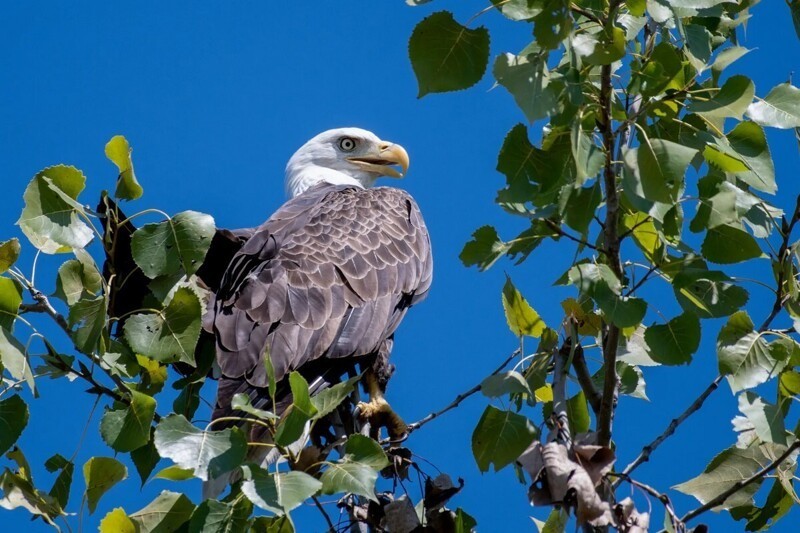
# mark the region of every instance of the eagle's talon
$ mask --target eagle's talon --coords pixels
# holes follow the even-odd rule
[[[377,437],[381,427],[386,427],[390,442],[403,442],[408,436],[408,430],[407,426],[400,416],[395,413],[387,401],[382,398],[374,398],[368,402],[359,402],[356,407],[355,412],[359,419],[370,424],[373,436]]]

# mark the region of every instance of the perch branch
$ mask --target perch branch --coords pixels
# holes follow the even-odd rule
[[[432,412],[418,421],[408,425],[408,435],[434,419],[459,406],[462,401],[480,391],[481,389],[481,384],[478,384],[467,391],[458,395],[452,402],[442,409],[438,411]],[[511,361],[521,353],[520,349],[516,349],[491,375],[495,375],[502,371]]]

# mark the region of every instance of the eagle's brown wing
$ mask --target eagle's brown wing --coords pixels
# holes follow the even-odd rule
[[[404,191],[386,187],[367,189],[322,184],[289,201],[264,223],[233,258],[223,278],[214,308],[213,326],[218,339],[217,360],[222,372],[215,416],[227,411],[233,392],[248,392],[253,397],[253,389],[267,387],[267,377],[263,357],[269,352],[278,381],[292,370],[324,365],[323,359],[353,358],[373,354],[394,332],[408,308],[426,296],[432,280],[432,260],[429,236],[415,200]]]

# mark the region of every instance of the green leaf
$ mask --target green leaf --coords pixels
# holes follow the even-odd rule
[[[54,482],[49,494],[53,498],[57,501],[62,509],[66,507],[69,499],[74,471],[74,463],[68,460],[59,454],[50,457],[45,463],[45,467],[50,473],[60,471]]]
[[[14,337],[4,328],[0,326],[0,363],[15,380],[25,380],[32,392],[36,395],[36,388],[33,374],[24,348],[15,337]]]
[[[775,171],[764,130],[753,122],[746,121],[738,124],[727,136],[727,140],[715,138],[713,144],[708,144],[705,148],[703,154],[707,162],[712,166],[724,172],[731,173],[749,185],[761,191],[773,194],[778,190],[775,181]]]
[[[734,47],[726,48],[718,53],[712,67],[713,72],[717,77],[726,68],[751,51],[746,48],[738,46],[732,46]]]
[[[640,298],[622,297],[621,292],[621,283],[606,264],[583,263],[572,267],[568,272],[568,278],[570,283],[578,287],[582,294],[592,297],[609,320],[619,327],[632,327],[638,325],[644,317],[647,306],[646,302]]]
[[[257,418],[264,420],[274,420],[279,418],[278,416],[271,412],[256,408],[252,404],[248,395],[244,393],[236,393],[231,400],[231,408],[234,410],[239,410],[254,416]]]
[[[321,391],[311,398],[312,403],[316,409],[316,413],[312,418],[314,421],[322,418],[333,412],[350,394],[356,384],[362,377],[358,375]]]
[[[28,422],[29,416],[29,411],[27,405],[19,395],[15,395],[0,401],[0,429],[0,455],[5,454],[14,444],[21,435]]]
[[[175,215],[172,219],[156,224],[148,224],[137,230],[133,235],[131,243],[131,252],[136,263],[147,277],[153,279],[159,276],[166,276],[178,273],[181,268],[187,276],[194,274],[202,265],[216,230],[214,219],[209,215],[193,211],[186,211]]]
[[[345,444],[345,461],[356,462],[370,467],[376,470],[380,470],[388,466],[390,463],[383,449],[378,442],[373,439],[363,435],[358,434],[354,434],[349,436]]]
[[[116,451],[121,452],[129,452],[147,444],[150,438],[150,427],[155,413],[156,403],[154,397],[135,391],[130,391],[130,404],[114,409],[105,411],[100,424],[100,432],[104,441]]]
[[[692,354],[698,349],[701,336],[700,322],[697,316],[691,313],[684,313],[662,325],[654,325],[646,329],[644,337],[645,341],[650,350],[650,355],[652,359],[661,364],[672,365],[689,364]]]
[[[194,477],[194,470],[181,468],[175,465],[171,465],[161,470],[154,475],[154,479],[161,479],[173,481],[183,481],[191,479]]]
[[[213,500],[207,500],[198,505],[192,514],[189,526],[189,533],[232,533],[248,531],[248,520],[252,511],[252,504],[244,498],[239,498],[230,503],[225,503]]]
[[[498,83],[510,92],[517,104],[524,113],[528,121],[532,122],[550,116],[557,111],[557,97],[550,85],[549,71],[546,64],[546,57],[539,54],[519,55],[506,53],[497,57],[493,67],[493,74]]]
[[[119,174],[115,193],[115,197],[127,200],[133,200],[142,196],[143,190],[135,177],[131,155],[132,150],[128,142],[124,136],[120,135],[116,135],[109,140],[105,147],[105,156],[117,166],[119,170]]]
[[[595,181],[590,187],[580,187],[576,188],[571,185],[565,185],[562,189],[562,193],[559,199],[559,208],[564,217],[564,221],[568,226],[582,234],[586,234],[595,214],[597,208],[603,200],[603,194],[599,182]]]
[[[102,289],[102,278],[91,256],[83,249],[75,250],[77,258],[66,261],[59,267],[54,295],[64,301],[70,307],[83,298],[92,298]]]
[[[752,392],[746,392],[739,395],[738,403],[739,409],[747,418],[752,425],[758,438],[763,442],[769,442],[783,445],[787,445],[786,433],[784,422],[784,413],[778,406],[766,402],[756,394]]]
[[[761,256],[762,252],[756,240],[745,231],[733,226],[723,225],[709,230],[702,244],[701,249],[703,256],[710,261],[719,264],[731,264],[741,262]]]
[[[685,84],[684,80],[682,59],[675,47],[667,42],[661,42],[654,48],[649,60],[642,69],[640,74],[641,92],[643,96],[648,97],[656,96],[668,89],[681,90]]]
[[[250,533],[296,533],[291,520],[286,514],[281,516],[267,517],[262,516],[255,518],[251,526]],[[412,2],[424,3],[431,0],[407,0],[407,3]]]
[[[586,63],[590,65],[607,65],[624,57],[625,53],[625,33],[621,28],[614,26],[609,31],[603,30],[596,33],[578,33],[573,36],[572,41],[572,46],[578,56]]]
[[[289,376],[289,382],[292,394],[293,402],[287,410],[278,426],[275,436],[275,441],[278,445],[287,446],[293,443],[303,435],[306,423],[313,418],[317,412],[315,407],[310,398],[308,384],[299,372],[292,372]]]
[[[164,490],[158,497],[142,509],[130,515],[130,519],[138,526],[137,533],[169,533],[179,531],[182,525],[189,522],[195,507],[186,495]]]
[[[485,28],[469,29],[459,24],[450,12],[442,11],[432,14],[417,24],[412,33],[409,44],[409,55],[419,86],[418,98],[430,93],[454,91],[469,88],[480,80],[486,70],[489,54],[489,31]]]
[[[749,298],[748,292],[743,288],[738,286],[723,272],[689,268],[682,271],[673,278],[673,288],[678,302],[685,311],[691,312],[702,318],[716,318],[728,316],[744,306]]]
[[[323,494],[351,493],[368,498],[373,501],[377,502],[374,486],[377,480],[378,472],[373,468],[363,463],[343,461],[345,462],[329,463],[321,478]]]
[[[13,331],[13,325],[16,319],[22,299],[22,286],[14,279],[4,277],[0,277],[0,328],[3,328],[10,332]]]
[[[71,330],[71,335],[76,347],[85,354],[92,354],[97,350],[98,344],[105,328],[107,311],[107,301],[104,294],[96,297],[83,299],[71,306],[69,310],[68,323]]]
[[[496,472],[516,460],[538,435],[538,430],[527,418],[511,411],[502,411],[492,406],[487,406],[472,435],[472,450],[478,466],[481,472],[489,471],[489,465],[493,464]]]
[[[698,24],[685,24],[683,28],[685,35],[685,44],[684,51],[693,67],[699,71],[705,70],[712,54],[712,36],[706,27]]]
[[[513,371],[510,371],[492,375],[484,379],[480,386],[481,391],[486,397],[494,398],[516,393],[524,393],[532,396],[533,394],[526,380],[520,373]]]
[[[9,240],[0,242],[0,274],[6,272],[18,259],[21,251],[21,247],[18,238],[13,238]]]
[[[155,430],[154,439],[155,446],[161,456],[170,459],[181,468],[193,470],[195,476],[204,481],[218,477],[238,467],[245,458],[247,447],[247,439],[239,428],[229,428],[219,431],[204,431],[194,426],[181,415],[172,414],[161,420]]]
[[[800,0],[789,0],[788,4],[787,4],[790,9],[791,14],[796,33],[799,39],[800,37]]]
[[[754,330],[753,322],[745,311],[738,311],[731,316],[726,324],[720,331],[717,341],[717,349],[718,363],[720,374],[728,376],[731,387],[734,392],[752,388],[765,382],[773,376],[778,374],[785,365],[786,351],[782,346],[777,344],[769,345],[760,333]]]
[[[597,175],[600,171],[604,163],[604,155],[602,149],[598,147],[589,135],[583,132],[580,120],[575,120],[571,130],[571,145],[573,158],[575,162],[576,172],[576,184],[581,186],[589,179]]]
[[[540,337],[546,326],[546,325],[537,312],[532,308],[521,294],[512,283],[511,278],[507,276],[502,295],[502,302],[507,322],[510,329],[515,336],[525,336]]]
[[[793,508],[795,501],[791,494],[786,490],[778,479],[775,479],[765,501],[764,505],[760,508],[750,505],[741,506],[730,509],[731,516],[736,520],[747,519],[746,531],[765,531],[774,528],[775,523]]]
[[[745,76],[737,75],[728,79],[715,95],[707,100],[694,100],[689,107],[689,112],[697,113],[709,119],[723,119],[729,117],[740,119],[751,104],[755,93],[755,87],[752,81]],[[709,95],[714,93],[703,93]]]
[[[587,401],[583,392],[581,391],[567,401],[567,412],[570,430],[575,434],[587,432],[591,425],[591,419],[589,414]]]
[[[76,202],[79,193],[84,189],[86,178],[76,167],[62,165],[58,165],[41,170],[28,185],[24,194],[25,206],[17,223],[33,245],[45,253],[52,254],[85,247],[94,237],[91,228],[81,217],[83,211]]]
[[[99,528],[99,533],[138,533],[134,522],[128,517],[123,508],[119,507],[107,513],[100,523]]]
[[[196,294],[188,288],[181,287],[176,292],[166,308],[156,313],[145,313],[135,314],[127,318],[124,327],[124,335],[130,346],[134,351],[163,363],[179,361],[194,365],[194,350],[200,335],[201,323],[201,304]]]
[[[692,495],[702,503],[706,503],[730,488],[736,483],[750,477],[770,462],[758,445],[745,449],[741,449],[734,447],[724,450],[711,461],[702,474],[686,482],[677,485],[672,488],[686,494]],[[724,509],[751,504],[753,495],[757,492],[761,479],[744,487],[733,494],[722,504],[718,508]]]
[[[645,200],[664,202],[675,202],[682,191],[686,170],[697,153],[695,149],[668,140],[652,138],[653,139],[645,139],[636,151],[636,160],[637,164],[635,168],[629,168],[630,172],[640,178]],[[630,158],[626,158],[626,163],[630,162]]]
[[[616,366],[617,375],[619,382],[619,394],[626,395],[645,400],[649,400],[646,394],[646,385],[642,372],[639,367],[627,363],[622,361],[617,361]],[[592,377],[592,379],[598,389],[602,389],[605,374],[604,367],[601,367]],[[630,346],[630,340],[627,345]]]
[[[800,89],[788,83],[783,83],[773,88],[766,97],[750,104],[747,110],[748,117],[759,125],[787,129],[800,127]]]
[[[492,0],[492,3],[500,10],[503,15],[512,20],[516,21],[529,20],[537,16],[542,11],[541,0]]]
[[[306,500],[315,494],[323,487],[323,483],[308,474],[298,471],[292,471],[284,473],[270,473],[258,467],[245,467],[245,480],[242,484],[242,491],[249,500],[257,507],[280,515],[285,514],[299,506]]]
[[[538,520],[534,519],[536,525],[539,533],[565,533],[567,530],[567,525],[569,521],[569,516],[565,510],[561,509],[553,509],[548,516],[546,522],[539,522]]]
[[[109,457],[92,457],[83,465],[83,472],[86,485],[86,490],[85,494],[90,514],[94,512],[98,502],[103,495],[115,485],[119,482],[127,478],[127,468],[116,459]]]
[[[729,2],[732,0],[664,0],[674,8],[695,9],[707,9],[723,3]]]
[[[151,431],[151,438],[147,444],[131,452],[130,455],[141,481],[141,486],[143,486],[158,463],[160,462],[161,458],[157,450],[153,441],[152,430]]]
[[[495,229],[490,226],[484,226],[473,232],[473,239],[465,245],[459,257],[464,265],[468,267],[475,265],[482,271],[487,269],[493,265],[498,259],[508,251],[509,247],[501,241]]]

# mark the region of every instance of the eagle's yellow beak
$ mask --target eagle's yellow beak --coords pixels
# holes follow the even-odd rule
[[[351,157],[347,159],[367,171],[377,173],[381,175],[396,178],[403,178],[409,167],[410,161],[407,151],[400,145],[384,141],[380,141],[376,146],[374,153],[365,156]],[[398,165],[402,171],[396,170],[392,165]]]

